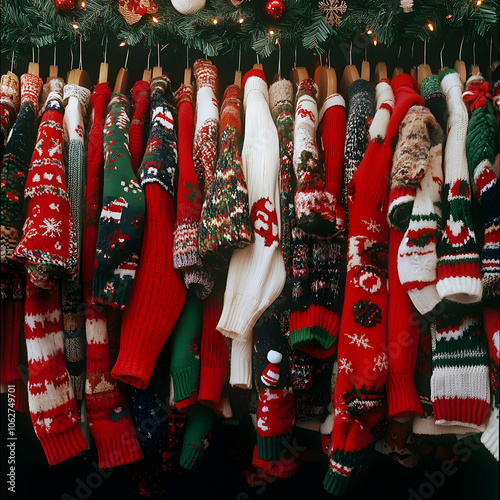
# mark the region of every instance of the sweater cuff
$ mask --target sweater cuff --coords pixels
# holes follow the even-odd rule
[[[431,417],[416,417],[413,421],[413,426],[412,430],[415,435],[429,435],[433,436],[438,435],[462,435],[474,433],[478,431],[462,424],[450,425],[440,425],[436,424],[434,417],[430,416]],[[481,432],[485,429],[484,424],[477,429]]]
[[[220,405],[222,392],[227,376],[228,371],[227,367],[219,367],[215,368],[205,367],[202,369],[203,376],[200,380],[198,398],[198,402],[205,404],[213,403],[216,406]]]
[[[155,359],[151,356],[144,356],[133,350],[127,351],[120,349],[117,361],[112,370],[112,377],[138,389],[146,389],[152,376],[155,364]]]
[[[482,297],[482,282],[480,276],[480,263],[462,263],[457,265],[442,263],[438,262],[438,280],[436,288],[441,298],[463,304],[469,304],[479,302]],[[451,274],[452,272],[454,275],[443,276],[443,274]]]
[[[435,283],[434,283],[419,289],[415,289],[407,290],[408,295],[412,302],[415,307],[422,316],[430,312],[441,302],[441,298],[437,291]]]
[[[499,411],[497,407],[492,407],[491,413],[489,415],[486,424],[486,428],[481,437],[481,441],[484,446],[490,451],[497,461],[499,461]]]
[[[75,423],[71,428],[61,433],[53,434],[47,434],[44,436],[39,436],[40,441],[50,466],[51,465],[55,465],[71,458],[86,450],[88,446],[77,423]]]
[[[261,308],[259,300],[253,297],[241,294],[227,289],[224,296],[224,304],[223,311],[218,323],[217,328],[221,333],[227,337],[243,341],[251,336],[252,330],[257,320],[265,309]]]
[[[125,425],[121,425],[118,429],[102,429],[97,435],[93,434],[98,454],[100,468],[110,468],[134,462],[141,459],[143,456],[141,448],[133,426],[131,420],[127,419]]]
[[[252,338],[244,341],[233,340],[231,351],[231,362],[230,385],[233,386],[245,389],[252,389]]]
[[[420,401],[415,385],[413,377],[408,374],[401,374],[389,373],[386,384],[386,390],[388,405],[388,416],[392,418],[403,418],[412,417],[423,413]]]
[[[198,364],[179,370],[171,369],[174,391],[174,400],[177,402],[190,397],[192,393],[196,391],[200,369]]]

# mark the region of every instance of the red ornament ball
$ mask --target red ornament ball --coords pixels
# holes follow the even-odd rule
[[[54,7],[58,9],[58,10],[65,11],[71,10],[75,8],[75,0],[53,0]]]
[[[265,9],[266,13],[274,19],[279,20],[284,12],[285,6],[284,2],[281,0],[268,0],[265,6]]]

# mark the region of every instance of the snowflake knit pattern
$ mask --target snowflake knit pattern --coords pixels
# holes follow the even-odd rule
[[[387,179],[390,167],[391,143],[385,136],[395,100],[392,89],[385,81],[379,84],[383,91],[378,101],[379,106],[370,131],[371,140],[364,158],[352,178],[349,189],[349,208],[350,216],[347,272],[344,304],[338,341],[338,372],[333,398],[335,413],[330,452],[330,468],[323,483],[326,490],[335,495],[342,495],[357,476],[367,467],[370,447],[380,432],[384,411],[384,386],[388,371],[388,355],[385,341],[388,303],[387,278],[387,245],[389,230],[386,217]]]
[[[21,238],[24,218],[24,188],[35,143],[36,137],[35,121],[37,116],[38,106],[38,99],[43,83],[40,77],[28,73],[21,76],[21,109],[11,132],[10,138],[5,147],[2,162],[0,193],[1,216],[0,221],[0,262],[9,263],[13,253]]]
[[[24,195],[28,201],[26,219],[23,229],[23,236],[13,255],[14,259],[23,263],[27,268],[30,278],[37,286],[50,287],[52,282],[60,275],[73,280],[76,272],[77,256],[77,244],[65,176],[63,158],[63,116],[62,93],[63,83],[62,79],[53,79],[47,84],[51,90],[48,96],[32,158]]]
[[[475,303],[480,301],[482,297],[481,264],[477,246],[477,240],[474,230],[471,211],[471,194],[466,153],[466,138],[468,121],[467,110],[462,100],[462,86],[458,73],[450,69],[443,72],[440,76],[442,88],[447,98],[449,114],[448,125],[448,137],[445,151],[444,166],[445,181],[443,215],[444,229],[438,249],[438,277],[437,290],[440,296],[453,302],[464,303]]]
[[[65,364],[60,302],[60,295],[57,287],[49,290],[36,287],[28,280],[26,293],[25,316],[25,332],[29,371],[28,390],[29,409],[35,432],[42,445],[49,464],[54,465],[79,454],[87,448],[87,444],[78,426],[78,414],[73,391]]]
[[[2,75],[0,82],[0,154],[2,151],[9,132],[15,120],[19,107],[19,78],[13,73],[9,71],[6,74]]]
[[[295,195],[295,208],[298,226],[307,233],[320,236],[330,236],[334,234],[336,229],[336,216],[333,196],[325,190],[323,165],[319,160],[319,155],[316,140],[316,135],[318,120],[317,86],[310,77],[301,81],[298,87],[296,101],[294,133],[294,147],[293,162],[297,183]]]
[[[348,224],[348,186],[365,153],[368,142],[368,131],[375,112],[375,90],[372,84],[364,80],[360,79],[352,83],[348,88],[347,103],[348,113],[346,129],[346,138],[343,169],[344,175],[341,201],[346,219],[346,224]]]
[[[233,248],[242,248],[250,243],[252,239],[252,232],[248,199],[248,191],[242,169],[240,152],[241,146],[241,119],[242,89],[236,85],[230,85],[225,89],[221,111],[220,138],[219,158],[215,168],[212,185],[207,191],[203,205],[198,236],[199,251],[202,258],[210,267],[221,269],[228,267],[230,254]]]
[[[98,303],[107,304],[113,307],[124,309],[128,301],[138,265],[145,209],[144,194],[132,170],[130,153],[128,148],[129,102],[125,95],[114,93],[109,104],[104,130],[105,169],[104,174],[104,193],[98,231],[95,268],[93,280],[93,300]]]

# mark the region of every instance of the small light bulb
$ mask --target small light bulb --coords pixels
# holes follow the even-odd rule
[[[154,23],[158,23],[159,22],[158,18],[157,18],[153,16],[152,19]]]
[[[268,33],[269,33],[269,35],[273,36],[275,34],[274,30],[270,29]]]
[[[378,40],[373,40],[373,45],[376,46],[378,42],[376,41]]]
[[[82,1],[81,6],[84,10],[86,6],[86,2],[84,1]]]
[[[123,41],[118,45],[121,47],[125,46],[127,44]]]
[[[482,0],[477,0],[476,5],[479,6],[482,4]]]
[[[72,24],[72,27],[76,30],[80,27],[76,24]]]
[[[370,28],[369,30],[368,28],[367,33],[369,35],[373,34],[373,32]]]
[[[245,19],[242,17],[238,19],[238,23],[241,24],[243,23]]]
[[[452,14],[448,14],[446,17],[446,19],[451,20],[452,18]]]
[[[217,25],[218,23],[218,19],[216,18],[214,18],[212,22],[213,22],[214,25]]]
[[[432,23],[428,23],[428,25],[427,25],[429,30],[432,31],[434,31],[434,27]]]

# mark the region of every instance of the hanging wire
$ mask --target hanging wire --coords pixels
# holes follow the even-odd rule
[[[147,68],[148,70],[152,69],[150,67],[150,58],[152,50],[151,46],[149,49],[147,61]]]
[[[352,65],[352,42],[351,40],[350,47],[350,54],[349,52],[350,63],[348,64]]]
[[[13,72],[14,66],[14,60],[15,52],[16,51],[12,50],[11,67],[11,72]],[[491,59],[491,56],[490,57]]]
[[[278,71],[278,77],[281,78],[281,45],[279,41],[279,39],[277,39],[276,42],[278,45],[278,68],[277,73]],[[321,55],[320,56],[321,58]]]
[[[413,67],[415,67],[414,58],[414,53],[415,39],[412,44],[411,54],[412,58],[412,63]]]
[[[70,68],[71,69],[73,69],[74,56],[73,53],[72,46],[70,46],[71,59]]]
[[[489,58],[489,64],[491,67],[492,63],[492,36],[490,37],[490,41]]]
[[[424,40],[424,51],[423,60],[423,64],[426,65],[426,48],[427,40]]]
[[[441,68],[443,68],[444,67],[443,62],[443,53],[445,46],[445,41],[443,41],[442,50],[441,48],[440,54],[440,58]]]
[[[259,55],[257,52],[256,55],[257,64],[260,64],[259,59]]]
[[[474,39],[473,46],[473,65],[476,65],[476,49],[475,51],[476,43]]]
[[[458,59],[461,60],[462,60],[462,50],[464,41],[465,33],[462,38],[462,40],[460,46]]]
[[[322,58],[322,54],[320,52],[319,54],[320,66],[323,66]]]
[[[294,70],[297,66],[297,45],[295,45],[294,63],[293,69],[294,67]]]
[[[158,41],[157,43],[157,65],[159,68],[160,64],[160,45]]]
[[[32,48],[32,62],[35,63],[35,56],[34,45]]]
[[[238,71],[241,71],[241,43],[239,46],[238,66]]]
[[[37,62],[39,65],[40,57],[40,47],[37,47]]]
[[[331,48],[329,48],[328,55],[328,67],[331,68],[331,63],[330,58]]]
[[[82,36],[80,32],[79,36],[80,34],[79,51],[80,49],[79,65],[78,69],[81,70],[83,70],[82,55]]]
[[[188,69],[190,67],[189,62],[189,46],[186,45],[186,69]]]
[[[54,60],[53,65],[56,66],[57,66],[57,45],[54,45]]]
[[[128,61],[129,55],[129,46],[127,46],[127,50],[124,66],[124,68],[127,68]]]
[[[205,60],[208,60],[208,41],[204,47],[205,51],[204,49],[205,55]]]
[[[399,45],[397,60],[398,65],[399,64],[401,52],[401,45]]]
[[[107,63],[107,54],[108,40],[108,36],[107,34],[103,36],[102,46],[103,44],[104,46],[104,51],[103,55],[104,63]],[[104,43],[104,39],[105,37],[105,41]]]

